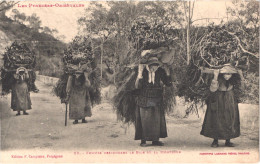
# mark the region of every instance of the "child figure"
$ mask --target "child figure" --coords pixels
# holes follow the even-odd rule
[[[11,109],[12,107],[13,111],[17,111],[17,114],[15,115],[19,116],[20,115],[20,111],[23,111],[24,116],[29,114],[25,111],[31,109],[31,103],[30,94],[28,88],[28,83],[29,77],[27,69],[23,67],[19,67],[14,75],[14,82],[12,86],[11,99]]]
[[[73,124],[77,124],[78,120],[82,120],[82,123],[88,123],[85,119],[86,116],[90,117],[92,116],[91,109],[91,104],[89,92],[90,84],[90,82],[88,78],[88,72],[76,71],[74,75],[70,75],[68,79],[66,90],[67,95],[66,102],[67,103],[69,103],[69,119],[73,119],[74,120]]]
[[[242,79],[242,72],[237,70],[230,65],[226,65],[220,70],[214,70],[214,78],[212,81],[210,88],[211,95],[209,97],[207,103],[207,108],[202,128],[201,135],[215,139],[214,140],[210,147],[218,147],[218,140],[226,140],[225,146],[230,147],[234,147],[234,144],[229,140],[240,136],[240,123],[238,106],[238,102],[234,94],[234,86],[237,86],[238,82],[240,82],[240,78]],[[238,72],[241,77],[236,79],[237,74]]]

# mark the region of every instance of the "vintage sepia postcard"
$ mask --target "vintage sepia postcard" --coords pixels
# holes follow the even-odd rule
[[[83,1],[79,0],[61,1],[0,0],[0,101],[1,127],[0,163],[178,163],[257,163],[259,159],[259,28],[260,24],[259,9],[259,1],[226,1],[208,0],[186,1]]]

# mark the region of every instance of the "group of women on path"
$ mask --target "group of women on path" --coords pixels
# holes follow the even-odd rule
[[[162,94],[164,85],[168,86],[172,85],[172,80],[167,69],[164,69],[156,57],[152,57],[143,65],[139,65],[138,74],[136,79],[135,86],[139,90],[139,94],[136,97],[137,108],[131,110],[135,110],[136,117],[135,124],[135,140],[141,140],[140,146],[147,146],[147,141],[152,141],[152,145],[157,146],[162,146],[165,144],[158,139],[167,137],[167,132],[165,116],[165,112],[162,110],[163,98]],[[207,101],[207,109],[202,127],[201,135],[215,139],[211,145],[213,147],[218,147],[218,140],[226,140],[225,146],[232,147],[235,145],[229,140],[238,137],[240,134],[240,123],[239,118],[238,103],[234,94],[234,76],[238,74],[242,75],[232,65],[228,64],[220,69],[216,69],[209,89],[211,93]],[[91,117],[91,110],[92,106],[90,100],[90,96],[89,92],[92,88],[91,84],[88,78],[88,72],[82,67],[83,69],[77,71],[72,75],[69,76],[66,89],[67,96],[65,100],[65,103],[69,104],[69,118],[74,120],[73,124],[77,124],[79,119],[83,123],[87,123],[86,117]],[[29,90],[27,84],[29,77],[27,69],[21,67],[13,74],[15,81],[12,88],[11,108],[16,111],[19,116],[22,110],[24,115],[28,115],[27,110],[31,109],[31,103]]]

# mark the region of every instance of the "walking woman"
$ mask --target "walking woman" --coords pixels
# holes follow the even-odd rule
[[[136,115],[135,130],[136,128],[135,136],[135,140],[141,140],[141,147],[147,146],[146,141],[152,141],[152,145],[157,146],[161,146],[165,145],[158,139],[167,137],[167,131],[166,127],[165,114],[162,108],[163,100],[163,87],[162,83],[167,86],[171,86],[171,79],[169,71],[162,68],[160,63],[156,57],[151,57],[146,64],[145,68],[139,68],[139,72],[136,81],[136,88],[140,89],[140,93],[137,99],[137,106]]]
[[[210,147],[218,147],[218,140],[225,140],[225,146],[230,147],[234,147],[234,144],[229,140],[240,136],[240,124],[237,95],[234,94],[234,89],[240,86],[241,80],[243,77],[241,71],[237,71],[232,65],[228,64],[219,70],[214,70],[214,78],[211,83],[210,90],[211,93],[208,99],[207,104],[207,108],[203,124],[202,126],[201,135],[212,138],[214,139]]]
[[[80,71],[76,71],[75,74],[69,76],[66,90],[67,94],[66,103],[69,103],[69,119],[70,119],[74,120],[73,124],[78,124],[78,120],[82,120],[82,123],[87,123],[85,117],[90,117],[92,116],[91,109],[91,101],[89,91],[90,87],[90,82],[88,78],[88,73],[86,72]]]
[[[14,75],[14,82],[12,86],[11,99],[11,109],[12,107],[13,111],[17,111],[17,116],[21,114],[20,112],[23,111],[24,116],[29,114],[25,111],[31,109],[31,103],[30,94],[28,88],[28,84],[29,78],[28,71],[27,69],[23,67],[19,67]]]

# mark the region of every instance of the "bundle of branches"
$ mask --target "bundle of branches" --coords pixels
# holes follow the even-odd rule
[[[174,30],[170,27],[164,24],[164,22],[159,22],[152,20],[146,18],[148,17],[140,17],[133,22],[133,25],[131,29],[131,33],[129,37],[129,39],[133,44],[136,49],[140,49],[144,50],[149,49],[155,49],[161,47],[166,47],[171,46],[176,39],[177,30]]]
[[[118,119],[126,123],[131,123],[135,122],[135,111],[137,108],[136,99],[139,95],[139,89],[135,89],[135,82],[137,77],[138,71],[138,66],[134,66],[136,67],[126,67],[121,71],[118,74],[118,79],[122,79],[117,83],[117,92],[115,95],[113,100],[116,112],[117,112]],[[176,89],[174,85],[173,85],[169,87],[165,86],[163,88],[163,100],[162,109],[168,114],[169,114],[174,110],[176,91]]]
[[[91,83],[91,88],[89,91],[92,104],[96,104],[100,103],[101,99],[100,84],[100,79],[99,77],[100,71],[97,67],[92,51],[91,42],[91,38],[87,37],[76,37],[66,50],[64,52],[63,63],[64,61],[64,70],[62,75],[53,90],[56,95],[57,96],[61,99],[61,103],[66,97],[66,88],[68,77],[69,75],[73,75],[76,71],[81,69],[81,66],[85,65],[85,71],[87,71],[89,75],[89,79]]]
[[[12,88],[13,83],[14,85],[15,80],[13,75],[14,74],[9,71],[4,70],[6,69],[2,69],[1,72],[1,79],[2,87],[2,91],[1,95],[6,95],[10,93]]]
[[[120,120],[127,123],[135,122],[135,111],[137,106],[136,99],[139,94],[139,90],[135,89],[135,82],[138,72],[138,64],[146,64],[149,58],[156,57],[162,64],[163,62],[163,67],[169,69],[171,72],[171,77],[173,74],[173,70],[172,65],[174,58],[174,49],[170,46],[176,38],[172,36],[175,36],[174,30],[170,30],[163,24],[157,23],[152,21],[150,22],[144,18],[141,17],[134,22],[129,39],[132,43],[135,50],[133,54],[128,55],[126,61],[131,61],[134,63],[129,63],[129,66],[122,68],[118,71],[117,78],[118,79],[117,86],[118,90],[114,98],[115,109]],[[167,114],[174,110],[173,106],[175,102],[175,90],[174,86],[168,87],[165,86],[163,90],[163,109]],[[132,60],[133,55],[136,59]]]
[[[200,64],[200,66],[202,66],[214,68],[218,68],[227,63],[231,63],[238,67],[248,68],[247,65],[248,54],[244,52],[236,35],[229,32],[226,26],[209,26],[207,32],[207,34],[201,40],[198,48],[197,53],[194,58],[194,63],[196,64]]]
[[[226,24],[226,26],[229,32],[228,33],[234,37],[237,41],[240,48],[247,56],[248,64],[249,67],[248,72],[256,73],[258,76],[259,72],[259,30],[259,26],[257,26],[253,28],[245,27],[246,26],[241,26],[238,22],[234,21],[235,22],[230,22]]]
[[[17,69],[18,67],[33,68],[35,67],[35,54],[30,50],[28,46],[24,43],[19,44],[17,41],[13,42],[11,46],[6,48],[6,52],[4,54],[4,68],[10,70]]]
[[[35,58],[35,54],[30,50],[27,44],[23,43],[19,43],[15,41],[16,42],[13,42],[11,46],[6,48],[6,51],[3,56],[4,64],[3,68],[1,70],[2,91],[2,95],[6,95],[6,94],[10,93],[11,89],[12,86],[15,81],[13,77],[13,75],[16,71],[16,69],[20,67],[24,67],[28,69],[28,71],[32,71],[29,69],[33,69],[35,66],[36,62]],[[31,88],[32,82],[31,84],[31,79],[28,84],[29,86],[27,87]]]
[[[87,37],[82,37],[78,36],[74,38],[74,39],[67,49],[65,49],[63,59],[63,61],[66,66],[71,65],[77,65],[85,63],[89,63],[88,62],[93,60],[93,55],[91,43],[91,38]]]
[[[65,73],[65,70],[62,75],[60,77],[58,81],[53,89],[53,91],[56,95],[58,97],[61,99],[61,102],[64,102],[63,99],[64,101],[67,95],[66,92],[66,88],[69,75],[68,73]]]
[[[235,67],[240,70],[247,71],[249,66],[248,56],[251,55],[244,51],[240,41],[235,34],[229,32],[226,26],[209,26],[205,35],[200,41],[198,45],[197,49],[192,56],[192,61],[190,65],[186,69],[186,74],[182,77],[181,82],[178,87],[179,89],[179,96],[184,96],[186,101],[195,103],[202,102],[208,98],[209,94],[209,87],[211,83],[213,76],[213,69],[221,69],[225,64],[230,63]],[[234,87],[238,100],[241,95],[242,97],[242,92],[240,88],[240,78],[238,74],[234,74],[233,82],[235,80],[235,87]],[[205,73],[205,69],[209,70],[208,73]]]
[[[132,68],[126,67],[122,69],[121,73],[118,73],[118,79],[123,79],[117,83],[117,92],[114,97],[113,100],[115,108],[114,109],[116,110],[119,121],[120,120],[123,122],[128,123],[135,122],[135,110],[137,106],[136,103],[136,97],[138,94],[138,90],[135,89],[135,82],[137,75],[137,67]]]

